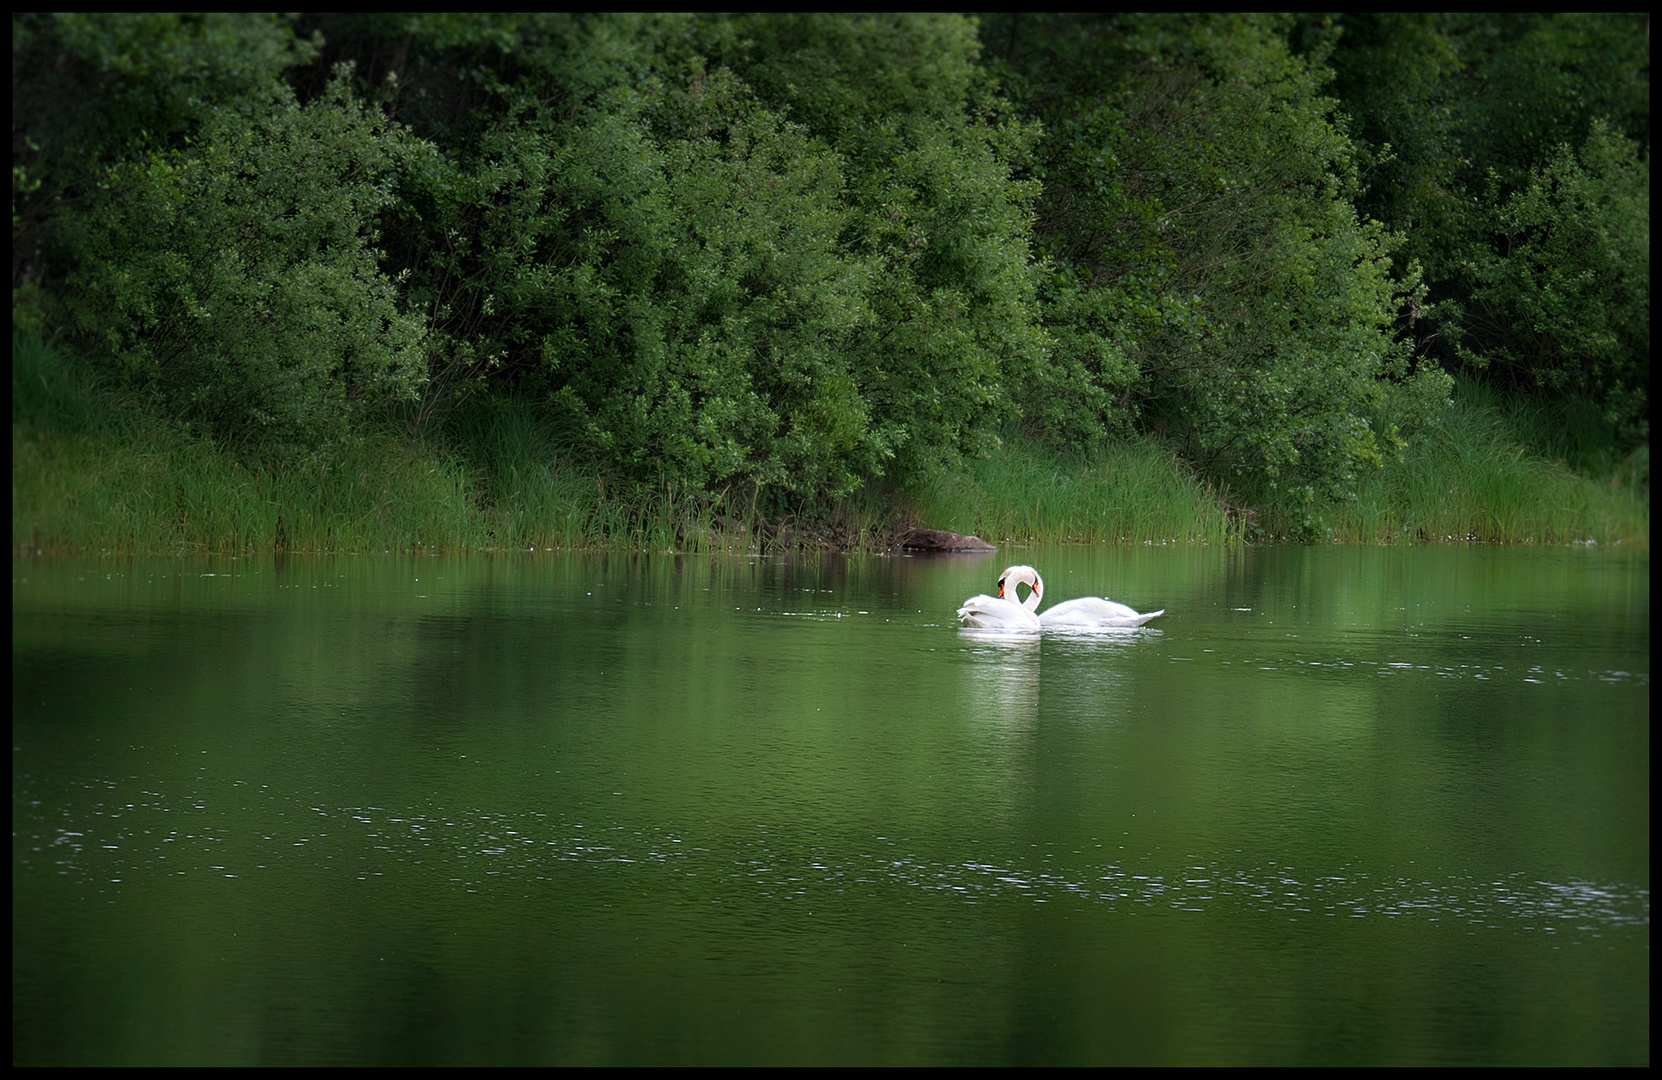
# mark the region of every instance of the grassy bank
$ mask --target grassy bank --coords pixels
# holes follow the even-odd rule
[[[1330,509],[1331,534],[1339,541],[1373,543],[1465,541],[1491,543],[1649,543],[1648,445],[1621,457],[1591,408],[1581,403],[1550,410],[1523,398],[1506,399],[1483,384],[1464,378],[1457,381],[1455,402],[1429,437],[1413,441],[1400,460],[1363,479],[1355,503]]]
[[[1595,443],[1573,440],[1575,424],[1497,398],[1477,384],[1465,383],[1441,426],[1398,461],[1364,479],[1357,501],[1346,505],[1233,505],[1154,443],[1123,443],[1093,461],[1060,455],[1013,432],[998,454],[916,492],[863,492],[836,504],[784,512],[755,491],[619,490],[603,470],[576,462],[532,407],[513,403],[484,403],[455,419],[444,445],[418,443],[392,433],[370,438],[330,463],[267,468],[168,423],[98,383],[84,364],[32,341],[13,339],[13,552],[124,553],[407,550],[425,547],[486,549],[608,547],[661,550],[887,546],[899,525],[923,524],[1001,541],[1144,542],[1266,541],[1295,536],[1353,542],[1649,543],[1648,450],[1618,460]]]
[[[1193,478],[1173,456],[1151,443],[1121,443],[1091,461],[1056,454],[1011,432],[1000,450],[964,474],[942,478],[915,498],[920,517],[939,527],[998,540],[1069,542],[1222,542],[1241,529],[1211,487]]]
[[[1637,464],[1600,482],[1581,476],[1560,463],[1532,458],[1517,448],[1493,441],[1475,448],[1441,447],[1438,452],[1416,454],[1394,470],[1366,481],[1355,505],[1339,508],[1332,515],[1334,538],[1342,542],[1380,543],[1464,541],[1490,543],[1649,543],[1648,499],[1634,479]]]

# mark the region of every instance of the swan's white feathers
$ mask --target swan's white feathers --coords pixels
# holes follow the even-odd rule
[[[1024,606],[1002,597],[983,595],[968,598],[956,613],[965,627],[995,629],[1039,629],[1041,625],[1040,619]]]
[[[1149,613],[1140,613],[1128,606],[1102,597],[1084,597],[1062,602],[1041,613],[1037,611],[1044,594],[1043,579],[1032,566],[1016,565],[1007,568],[998,578],[998,597],[980,596],[970,598],[958,611],[958,616],[967,627],[1034,628],[1041,626],[1072,627],[1125,628],[1139,627],[1164,614],[1164,609]],[[1021,584],[1029,585],[1029,595],[1022,600],[1019,590]]]

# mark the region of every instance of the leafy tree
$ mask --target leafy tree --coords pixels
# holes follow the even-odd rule
[[[63,289],[67,327],[175,414],[225,441],[251,443],[282,454],[310,451],[352,438],[357,417],[380,400],[412,394],[423,373],[421,321],[399,309],[394,282],[381,271],[375,243],[377,214],[391,202],[391,176],[400,161],[429,153],[348,95],[342,78],[325,98],[302,107],[279,85],[260,108],[246,101],[208,112],[197,135],[170,149],[158,149],[106,166],[96,187],[64,218],[62,243],[70,265]]]
[[[170,148],[198,129],[215,107],[263,106],[283,71],[311,59],[317,43],[297,38],[286,21],[268,14],[30,13],[13,16],[13,287],[62,276],[63,268],[46,260],[59,210],[96,182],[105,164],[150,150]]]
[[[471,110],[424,104],[445,157],[433,172],[406,175],[391,247],[412,269],[411,289],[433,318],[436,389],[450,382],[448,371],[542,395],[571,440],[638,482],[768,486],[796,496],[844,492],[873,477],[925,475],[991,445],[1010,406],[1009,383],[1043,354],[1044,338],[1035,325],[1026,239],[1033,188],[1010,177],[1033,134],[973,104],[975,35],[964,19],[565,17],[507,19],[495,34],[464,40],[445,22],[413,21],[395,108],[409,116],[405,85],[429,85],[421,68],[438,61],[475,73]],[[874,101],[873,79],[890,88]]]
[[[844,492],[880,469],[884,449],[855,385],[845,343],[865,312],[866,267],[840,250],[842,180],[836,158],[759,102],[742,82],[681,46],[685,19],[522,20],[498,36],[459,44],[444,24],[418,28],[447,59],[466,58],[482,79],[478,120],[467,144],[404,174],[394,245],[412,267],[411,292],[430,313],[437,388],[456,381],[539,397],[571,448],[595,457],[632,482],[716,491],[737,484],[803,493]]]
[[[1395,331],[1398,305],[1421,297],[1413,272],[1398,276],[1389,257],[1397,240],[1377,224],[1359,219],[1350,201],[1357,191],[1353,149],[1322,90],[1321,59],[1291,53],[1285,23],[1252,19],[1139,17],[1067,19],[1067,30],[1024,20],[1035,54],[1023,53],[1014,27],[992,27],[987,40],[1012,42],[1006,53],[1012,76],[1033,80],[1017,95],[1066,137],[1049,146],[1040,228],[1056,269],[1047,317],[1059,339],[1090,342],[1091,364],[1060,357],[1051,393],[1079,386],[1056,426],[1075,425],[1079,441],[1108,400],[1181,446],[1184,455],[1235,488],[1297,490],[1301,501],[1353,493],[1356,473],[1400,447],[1400,431],[1374,429],[1373,418],[1387,412],[1409,425],[1424,423],[1447,394],[1447,380],[1428,365],[1414,371]]]
[[[975,24],[959,16],[857,16],[787,15],[738,19],[722,58],[755,88],[760,99],[784,111],[831,147],[844,164],[847,216],[840,243],[867,276],[866,299],[872,313],[844,342],[881,456],[866,475],[889,473],[902,480],[931,476],[995,445],[1000,424],[1014,415],[1017,390],[1044,361],[1048,343],[1039,323],[1029,239],[1037,183],[1020,177],[1039,133],[1015,117],[978,69]]]
[[[1545,163],[1562,143],[1579,147],[1598,118],[1646,148],[1649,140],[1648,13],[1566,13],[1492,14],[1451,17],[1450,26],[1464,67],[1453,109],[1464,155],[1471,162],[1473,190],[1481,190],[1491,172],[1499,179],[1503,197],[1530,183],[1531,172]]]
[[[1470,363],[1480,368],[1495,365],[1512,384],[1561,395],[1567,392],[1602,402],[1609,421],[1629,439],[1648,438],[1649,308],[1649,163],[1633,142],[1597,122],[1578,152],[1563,144],[1544,167],[1533,171],[1527,186],[1502,200],[1492,184],[1488,224],[1495,239],[1467,263],[1471,294],[1466,341]]]
[[[534,310],[552,402],[579,428],[591,448],[639,478],[657,476],[711,490],[736,480],[806,492],[849,490],[880,455],[843,346],[864,313],[861,266],[842,257],[835,244],[842,225],[841,180],[834,158],[757,102],[731,74],[720,70],[677,87],[651,87],[634,102],[620,103],[574,128],[558,201],[570,209],[572,224],[548,251],[554,269],[526,299]]]
[[[1547,394],[1593,394],[1633,438],[1644,438],[1648,372],[1648,23],[1627,15],[1354,15],[1309,17],[1125,15],[649,15],[345,14],[301,16],[22,15],[14,17],[14,322],[55,321],[173,412],[217,436],[285,453],[314,453],[349,439],[382,404],[418,399],[416,430],[426,432],[470,392],[534,399],[565,446],[639,485],[766,490],[794,502],[956,469],[1016,420],[1051,445],[1090,452],[1136,432],[1155,437],[1245,497],[1308,505],[1354,491],[1356,476],[1434,418],[1449,388],[1437,364],[1451,360]]]
[[[1649,167],[1648,15],[1591,13],[1345,16],[1337,17],[1335,92],[1352,118],[1364,165],[1365,190],[1359,206],[1406,236],[1399,257],[1422,263],[1428,288],[1418,350],[1514,388],[1597,399],[1630,440],[1642,437],[1648,340],[1648,301],[1633,301],[1632,283],[1648,281],[1648,256],[1634,253],[1648,243],[1648,208],[1616,174]],[[1637,150],[1619,167],[1609,158],[1624,136]],[[1603,172],[1596,176],[1585,148],[1597,143]]]
[[[1127,435],[1139,419],[1145,385],[1139,363],[1141,348],[1166,328],[1195,325],[1198,315],[1192,301],[1172,287],[1178,263],[1161,197],[1163,173],[1127,166],[1141,118],[1130,112],[1132,87],[1143,62],[1121,20],[1088,16],[1009,15],[990,20],[984,35],[1016,103],[1043,122],[1045,135],[1033,171],[1044,183],[1037,205],[1036,235],[1043,261],[1040,289],[1041,313],[1054,348],[1017,392],[1027,427],[1050,443],[1085,451],[1097,449],[1104,440]]]
[[[1333,17],[1326,37],[1310,29],[1306,36],[1322,40],[1335,76],[1330,91],[1345,113],[1359,171],[1359,186],[1355,203],[1360,214],[1383,223],[1402,237],[1398,264],[1419,263],[1430,282],[1444,279],[1464,237],[1474,225],[1469,202],[1462,194],[1467,166],[1457,125],[1456,96],[1462,70],[1459,39],[1448,18],[1432,13],[1347,13]]]

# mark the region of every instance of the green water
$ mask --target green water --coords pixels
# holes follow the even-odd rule
[[[13,561],[13,1064],[846,1064],[1228,1064],[1649,1063],[1649,551],[1475,548],[1132,548],[1018,549],[978,559],[642,557],[532,553],[502,557]],[[1094,593],[1167,614],[1146,630],[1022,639],[957,630],[952,611],[1013,561],[1039,566],[1051,601]]]

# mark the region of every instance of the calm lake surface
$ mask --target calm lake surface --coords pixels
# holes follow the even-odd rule
[[[13,1064],[1480,1064],[1649,1064],[1650,667],[1648,549],[1013,547],[983,558],[572,555],[13,561]],[[1167,614],[1145,630],[1026,639],[957,629],[953,609],[1017,561],[1039,567],[1051,601],[1096,594]]]

